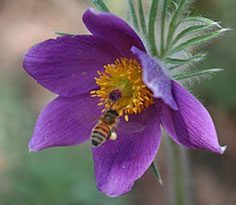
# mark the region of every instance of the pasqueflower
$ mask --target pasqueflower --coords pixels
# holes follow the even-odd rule
[[[29,151],[39,151],[48,147],[77,145],[88,140],[92,129],[96,124],[104,109],[114,109],[120,114],[120,122],[117,129],[118,137],[116,141],[109,140],[100,147],[92,149],[97,186],[99,190],[110,196],[118,196],[130,191],[135,181],[140,178],[152,163],[157,153],[161,139],[161,125],[175,142],[189,148],[202,149],[221,154],[224,152],[224,148],[219,145],[213,121],[204,106],[188,91],[178,83],[169,77],[165,70],[165,66],[157,59],[149,55],[142,41],[135,31],[122,19],[109,13],[97,13],[89,8],[83,15],[83,22],[92,35],[68,35],[45,41],[34,46],[26,53],[23,65],[25,69],[38,83],[59,96],[47,105],[42,111],[36,123],[32,138],[29,143]]]

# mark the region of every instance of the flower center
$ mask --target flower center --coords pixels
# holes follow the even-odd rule
[[[117,60],[112,64],[104,65],[105,71],[103,72],[98,71],[99,77],[95,78],[96,84],[101,88],[98,90],[91,91],[91,97],[99,97],[101,102],[97,105],[101,105],[105,106],[105,109],[112,109],[118,112],[120,116],[124,115],[127,122],[128,120],[128,114],[134,114],[141,113],[144,109],[149,107],[150,105],[154,103],[152,93],[145,85],[142,80],[142,70],[141,66],[137,60],[133,59],[122,58]]]

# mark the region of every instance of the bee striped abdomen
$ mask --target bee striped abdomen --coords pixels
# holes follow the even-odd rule
[[[97,147],[103,144],[110,136],[110,127],[107,125],[103,123],[100,123],[96,125],[92,131],[91,136],[91,140],[92,146]]]

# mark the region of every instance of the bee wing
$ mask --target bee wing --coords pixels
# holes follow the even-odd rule
[[[86,119],[86,121],[90,121],[90,122],[94,123],[94,126],[97,125],[95,124],[99,122],[99,118],[101,117],[95,116],[84,116],[84,119]]]
[[[123,123],[119,125],[118,125],[117,129],[119,132],[127,134],[128,132],[128,134],[132,134],[140,132],[144,130],[145,128],[146,127],[142,124],[134,122],[126,122],[128,123]]]
[[[98,123],[99,122],[99,118],[101,117],[97,116],[93,116],[89,115],[91,116],[84,116],[84,120],[87,122],[90,122],[91,123],[90,138],[91,140],[91,135],[93,130]]]

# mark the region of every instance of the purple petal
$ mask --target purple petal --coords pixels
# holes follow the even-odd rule
[[[132,47],[131,51],[135,54],[140,61],[143,69],[143,80],[146,85],[152,91],[155,98],[159,98],[161,99],[168,105],[172,108],[176,110],[178,109],[178,108],[172,94],[172,90],[171,81],[166,75],[163,70],[160,63],[159,63],[157,59],[154,59],[142,51],[135,47]]]
[[[59,37],[55,39],[51,39],[33,46],[25,55],[23,65],[26,71],[43,86],[53,92],[66,97],[71,97],[81,93],[84,93],[96,87],[96,84],[94,78],[97,71],[102,69],[104,65],[114,62],[116,58],[122,56],[109,42],[93,36],[84,35],[82,36],[67,36]]]
[[[167,132],[176,142],[189,148],[193,148],[204,149],[213,152],[222,154],[226,148],[220,146],[218,141],[216,132],[215,127],[211,118],[208,112],[200,102],[188,91],[177,83],[173,81],[173,94],[176,101],[179,109],[177,111],[173,110],[167,106],[162,103],[161,110],[162,108],[162,115],[161,120],[163,125]]]
[[[153,106],[140,114],[130,116],[130,120],[127,122],[121,121],[118,127],[118,139],[115,141],[108,140],[105,144],[98,148],[93,148],[93,155],[95,166],[96,183],[99,190],[112,197],[119,196],[130,191],[135,181],[140,178],[149,167],[153,161],[157,153],[159,147],[161,134],[159,117],[156,113],[157,111]]]
[[[83,94],[75,97],[70,98],[58,97],[47,105],[43,110],[40,115],[36,123],[34,131],[33,136],[29,143],[29,149],[32,151],[39,151],[46,148],[50,147],[59,146],[66,146],[79,144],[89,139],[91,130],[96,123],[98,119],[101,114],[101,108],[97,106],[98,100],[87,95]]]
[[[144,51],[145,51],[145,48],[141,40],[137,34],[125,21],[118,17],[112,14],[108,13],[96,13],[93,9],[89,9],[84,13],[83,18],[84,23],[90,32],[96,36],[98,36],[107,40],[113,44],[120,52],[123,56],[124,57],[133,57],[133,55],[130,51],[131,47],[134,46]]]

